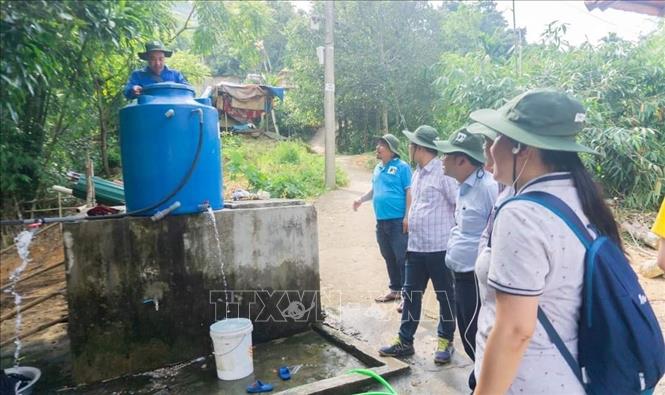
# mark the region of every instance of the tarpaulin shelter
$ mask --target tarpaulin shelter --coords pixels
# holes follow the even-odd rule
[[[252,130],[246,125],[255,124],[266,114],[270,114],[273,118],[275,124],[273,106],[273,101],[275,97],[283,100],[285,92],[285,88],[254,84],[238,84],[226,82],[221,82],[216,85],[212,95],[213,103],[220,112],[222,119],[222,128],[229,130],[233,128],[237,131]],[[266,131],[268,123],[266,121]]]

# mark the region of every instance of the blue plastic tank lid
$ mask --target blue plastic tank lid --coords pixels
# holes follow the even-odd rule
[[[143,94],[155,91],[155,90],[170,89],[177,89],[186,90],[195,93],[194,88],[189,85],[172,82],[159,82],[161,83],[156,83],[144,86],[143,89]]]
[[[219,333],[230,333],[242,331],[252,327],[252,324],[250,320],[246,318],[231,318],[222,320],[216,322],[210,326],[210,332]]]

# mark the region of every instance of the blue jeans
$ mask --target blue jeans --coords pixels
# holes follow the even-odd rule
[[[405,280],[403,296],[404,305],[399,333],[399,337],[403,343],[412,344],[420,320],[422,304],[422,297],[427,285],[428,280],[431,279],[439,305],[440,312],[437,333],[438,337],[447,339],[452,342],[455,329],[455,305],[453,279],[453,273],[445,266],[445,251],[424,253],[418,252],[408,252],[405,270]]]
[[[404,277],[406,254],[408,239],[408,234],[403,233],[402,219],[391,219],[389,220],[378,220],[376,227],[376,236],[380,251],[386,263],[389,279],[389,288],[393,291],[400,291],[404,283]]]

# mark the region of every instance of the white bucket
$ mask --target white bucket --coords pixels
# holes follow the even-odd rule
[[[27,384],[23,382],[23,386],[19,387],[16,393],[20,395],[31,395],[33,391],[34,387],[36,383],[41,377],[41,373],[40,369],[33,367],[23,366],[5,369],[4,372],[7,374],[18,374],[31,379]]]
[[[222,380],[237,380],[248,376],[253,373],[252,338],[251,338],[253,326],[250,320],[245,318],[233,318],[219,321],[210,326],[210,335],[213,341],[214,351],[218,378]]]

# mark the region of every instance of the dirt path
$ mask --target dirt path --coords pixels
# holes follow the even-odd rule
[[[323,305],[329,315],[328,320],[332,325],[377,349],[395,337],[399,326],[399,317],[394,304],[376,304],[373,298],[386,291],[388,280],[385,267],[377,246],[374,233],[375,221],[371,203],[364,204],[356,213],[351,209],[352,201],[370,188],[371,172],[365,167],[368,156],[338,156],[336,163],[348,173],[350,181],[348,186],[325,194],[315,202],[318,214],[321,285],[323,296]],[[436,340],[435,321],[437,304],[430,286],[426,294],[425,303],[426,322],[420,325],[415,340],[416,355],[407,361],[412,365],[411,373],[390,381],[400,393],[468,393],[466,381],[473,364],[466,356],[459,341],[459,334],[455,333],[455,346],[457,350],[450,365],[443,367],[435,366],[431,359]],[[665,329],[665,278],[647,279],[640,276],[640,280],[661,323],[661,327]],[[633,265],[655,257],[655,251],[636,248],[628,245]],[[655,393],[665,395],[665,383],[661,382]]]
[[[317,131],[309,142],[309,144],[313,151],[320,154],[324,154],[325,150],[325,127],[322,126],[317,129]]]

